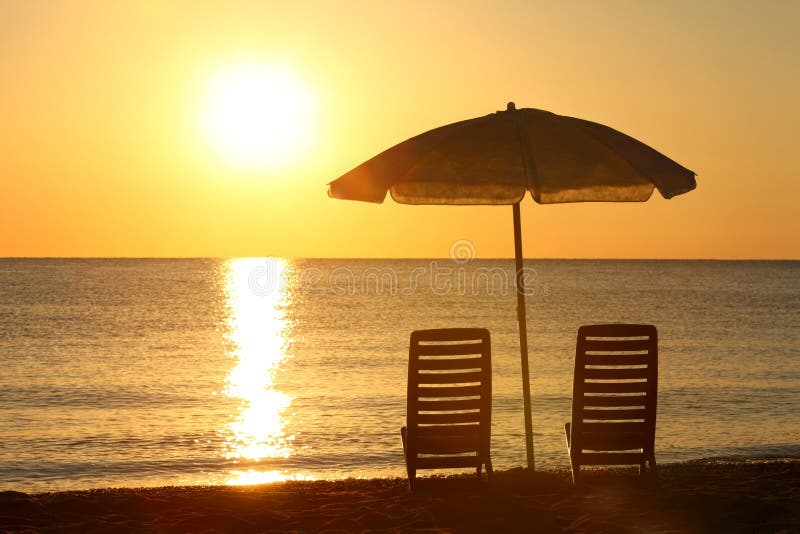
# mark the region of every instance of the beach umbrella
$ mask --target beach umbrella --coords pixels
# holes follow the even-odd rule
[[[528,190],[536,202],[542,204],[577,202],[639,202],[648,200],[656,188],[666,200],[696,188],[695,174],[642,142],[605,125],[536,109],[516,109],[514,103],[509,103],[506,110],[433,129],[398,144],[370,159],[330,183],[328,193],[331,198],[383,203],[388,191],[395,202],[420,205],[512,205],[515,244],[516,288],[528,467],[534,469],[533,431],[530,395],[524,279],[519,203]]]

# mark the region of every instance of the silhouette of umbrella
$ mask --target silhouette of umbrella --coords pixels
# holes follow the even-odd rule
[[[535,109],[516,109],[512,101],[506,110],[433,129],[398,144],[358,166],[329,184],[328,194],[332,198],[382,203],[388,191],[396,202],[408,204],[491,205],[513,205],[517,298],[528,468],[534,468],[523,263],[519,204],[528,190],[536,202],[542,204],[576,202],[638,202],[648,200],[655,188],[667,199],[694,189],[696,185],[694,173],[641,142],[607,126],[584,120]]]

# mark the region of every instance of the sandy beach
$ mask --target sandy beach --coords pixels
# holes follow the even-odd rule
[[[0,531],[126,532],[131,531],[172,532],[366,531],[601,532],[800,532],[800,459],[733,461],[710,460],[661,466],[657,482],[647,482],[629,472],[611,473],[607,471],[592,473],[581,488],[572,487],[567,469],[530,473],[521,469],[498,472],[490,487],[470,477],[438,477],[422,480],[416,493],[409,494],[405,479],[389,479],[286,482],[247,487],[208,486],[131,489],[127,488],[33,494],[6,491],[0,494]]]

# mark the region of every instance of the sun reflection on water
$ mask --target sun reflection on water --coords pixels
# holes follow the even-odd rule
[[[301,474],[287,474],[286,472],[277,470],[267,471],[256,471],[251,469],[246,471],[231,471],[229,477],[226,482],[227,485],[251,485],[278,482],[289,480],[316,480],[312,477]]]
[[[226,429],[226,437],[222,453],[226,459],[251,462],[277,458],[288,458],[292,453],[293,435],[287,434],[284,413],[293,399],[275,388],[275,374],[288,357],[286,351],[290,339],[284,309],[289,304],[285,287],[281,282],[287,262],[277,258],[248,259],[229,260],[226,287],[227,304],[229,309],[227,337],[230,345],[229,355],[237,361],[229,373],[223,393],[227,397],[240,401],[239,412]],[[252,484],[298,478],[298,474],[291,474],[272,469],[265,471],[249,469],[229,471],[226,484]],[[270,286],[254,285],[253,273],[268,273]]]

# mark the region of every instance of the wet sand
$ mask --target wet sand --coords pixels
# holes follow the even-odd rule
[[[0,493],[0,531],[126,532],[131,531],[166,532],[372,531],[541,532],[800,532],[800,459],[787,460],[703,461],[661,466],[657,481],[642,480],[631,471],[590,473],[582,486],[572,487],[568,470],[554,470],[532,473],[519,469],[496,473],[491,486],[472,477],[437,477],[421,480],[418,491],[409,494],[405,479],[390,479],[286,482],[247,487],[173,487],[59,492],[31,495],[9,491]]]

